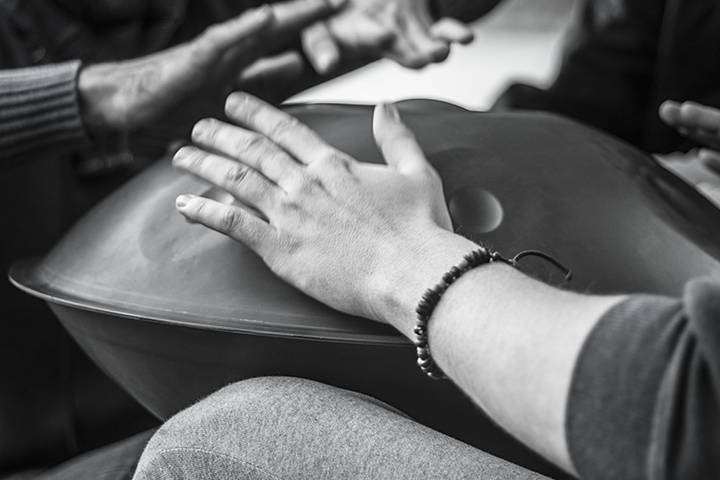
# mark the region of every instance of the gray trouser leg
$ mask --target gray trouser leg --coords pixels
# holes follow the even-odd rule
[[[140,461],[134,480],[191,479],[195,480],[284,479],[484,479],[493,480],[546,478],[492,456],[417,423],[381,402],[362,395],[311,381],[293,378],[271,377],[248,380],[226,387],[170,419],[150,441]]]

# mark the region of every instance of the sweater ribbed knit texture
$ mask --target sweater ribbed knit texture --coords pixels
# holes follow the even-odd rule
[[[62,152],[70,147],[77,148],[88,142],[79,111],[77,91],[77,76],[80,65],[79,61],[20,69],[0,71],[0,162],[28,159],[41,153],[52,152]]]

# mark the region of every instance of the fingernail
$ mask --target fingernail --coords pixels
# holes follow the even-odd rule
[[[172,158],[172,160],[173,164],[177,164],[182,162],[187,156],[188,155],[187,151],[187,147],[184,146],[177,150],[174,154]]]
[[[332,53],[327,51],[324,51],[319,53],[316,59],[318,71],[318,73],[326,73],[330,70],[334,63],[335,57]]]
[[[192,140],[197,141],[202,140],[205,135],[208,125],[208,120],[199,120],[194,126],[191,132],[191,136]]]
[[[245,101],[247,97],[243,92],[237,91],[239,92],[234,92],[230,94],[227,98],[225,106],[226,108],[226,112],[229,110],[234,110],[240,107]]]
[[[186,206],[190,200],[190,196],[186,195],[181,195],[177,197],[176,202],[176,206],[178,209],[182,209],[186,207]]]

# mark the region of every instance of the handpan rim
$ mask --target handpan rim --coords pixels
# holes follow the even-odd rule
[[[335,331],[307,328],[290,328],[286,325],[275,326],[271,323],[256,324],[249,319],[237,316],[227,317],[194,314],[169,310],[164,311],[143,306],[114,305],[110,302],[95,302],[63,291],[54,287],[42,279],[41,271],[43,262],[43,258],[29,258],[19,260],[13,263],[8,274],[9,281],[20,290],[47,303],[116,317],[161,324],[237,334],[309,340],[323,342],[389,346],[407,346],[410,342],[399,334],[381,334]]]

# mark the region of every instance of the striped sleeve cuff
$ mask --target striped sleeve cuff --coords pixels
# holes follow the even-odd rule
[[[30,159],[45,153],[84,148],[89,142],[82,121],[79,108],[77,90],[77,78],[80,65],[79,60],[65,63],[19,69],[0,71],[0,158],[3,163]]]

